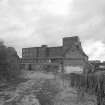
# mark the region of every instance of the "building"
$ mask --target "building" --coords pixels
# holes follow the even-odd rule
[[[93,60],[95,61],[89,61],[91,65],[92,65],[94,69],[93,68],[93,72],[101,71],[105,71],[105,62],[102,62],[98,60]]]
[[[46,65],[54,65],[58,67],[58,71],[62,71],[67,73],[74,72],[78,72],[82,73],[85,68],[86,65],[88,61],[88,57],[84,52],[82,48],[80,40],[78,36],[73,36],[75,37],[67,37],[63,38],[63,45],[58,47],[48,47],[47,45],[43,45],[40,47],[23,48],[22,51],[22,59],[21,64],[23,64],[25,68],[26,69],[31,70],[31,69],[33,70],[38,69]]]

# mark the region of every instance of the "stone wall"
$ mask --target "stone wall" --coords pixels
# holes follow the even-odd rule
[[[69,37],[63,38],[63,46],[55,47],[48,47],[45,45],[44,45],[40,47],[24,48],[22,51],[22,59],[23,57],[22,63],[26,65],[25,68],[31,69],[35,69],[37,68],[36,65],[42,65],[46,63],[47,64],[51,63],[52,64],[56,64],[54,63],[58,64],[58,67],[61,63],[64,67],[62,68],[69,70],[67,69],[71,69],[71,68],[76,70],[77,69],[81,71],[82,70],[83,72],[84,66],[85,66],[87,61],[88,61],[88,57],[87,56],[84,52],[82,48],[81,43],[78,36],[73,36],[75,37]],[[26,64],[29,63],[29,65]],[[40,70],[40,67],[39,68]]]

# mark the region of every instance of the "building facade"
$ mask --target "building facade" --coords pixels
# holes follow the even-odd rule
[[[58,47],[48,47],[47,45],[43,45],[40,47],[23,48],[22,51],[22,57],[21,64],[25,66],[23,67],[28,70],[34,70],[38,69],[44,65],[44,66],[47,65],[57,66],[58,71],[62,71],[66,73],[75,72],[80,72],[82,73],[85,68],[88,61],[88,57],[84,52],[82,48],[80,40],[78,36],[73,36],[75,37],[67,37],[63,38],[63,45]]]

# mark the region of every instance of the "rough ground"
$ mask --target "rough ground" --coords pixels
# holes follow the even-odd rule
[[[79,93],[76,89],[70,88],[69,89],[65,89],[64,91],[60,93],[58,98],[57,99],[57,104],[55,105],[96,105],[96,100],[95,96],[91,96],[86,94],[85,93],[83,97],[81,94],[82,93]]]
[[[32,93],[31,91],[34,84],[35,86],[38,82],[38,80],[43,79],[49,79],[54,80],[59,84],[62,89],[62,91],[57,94],[57,96],[55,98],[55,105],[96,105],[96,97],[91,95],[89,95],[85,93],[84,95],[82,94],[83,92],[79,90],[75,89],[71,87],[70,88],[69,81],[68,82],[67,80],[65,85],[63,81],[59,76],[56,75],[56,76],[50,73],[51,74],[47,74],[38,72],[25,72],[24,75],[25,78],[29,78],[28,79],[27,81],[20,84],[16,87],[17,88],[13,90],[11,89],[3,91],[0,92],[0,105],[40,105],[39,101],[36,98]],[[27,90],[30,90],[29,93]],[[18,104],[15,103],[17,102]]]

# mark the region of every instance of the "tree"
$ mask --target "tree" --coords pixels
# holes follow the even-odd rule
[[[19,68],[19,56],[18,56],[16,51],[13,47],[9,47],[5,46],[3,42],[0,42],[0,75],[1,79],[12,80],[10,79],[17,78],[18,74],[20,73]]]
[[[7,55],[8,69],[9,75],[11,80],[12,79],[17,78],[19,76],[20,72],[19,68],[20,68],[19,64],[20,66],[19,61],[19,57],[16,51],[13,47],[8,47],[7,50],[8,51]]]

